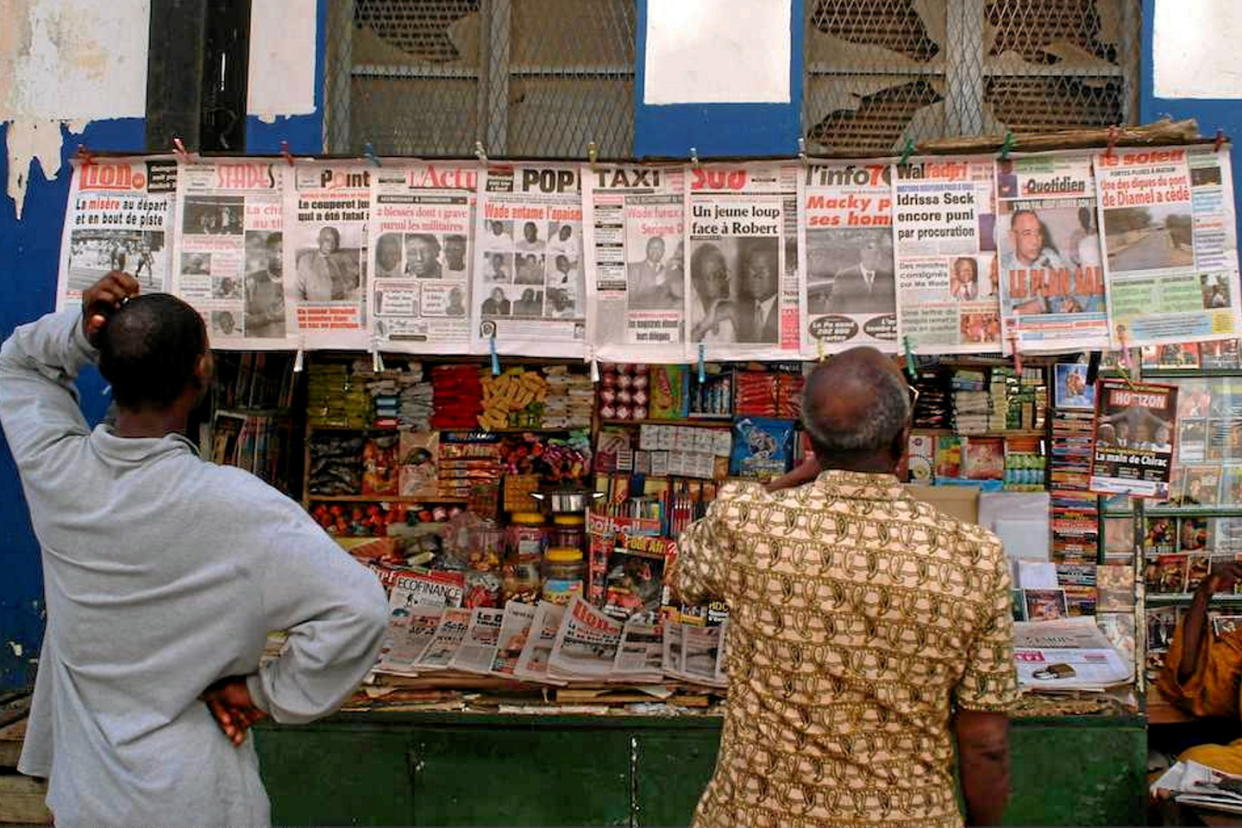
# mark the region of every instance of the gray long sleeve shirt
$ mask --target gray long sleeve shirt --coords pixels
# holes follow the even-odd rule
[[[71,383],[80,367],[96,358],[82,333],[80,311],[51,315],[18,329],[0,350],[0,420],[19,469],[43,561],[48,620],[20,771],[49,778],[48,803],[59,825],[266,825],[270,815],[251,738],[239,749],[225,738],[199,696],[210,683],[229,675],[245,675],[253,699],[278,722],[306,722],[336,709],[374,663],[387,614],[383,591],[374,576],[351,559],[292,501],[246,472],[201,461],[190,442],[176,434],[157,439],[116,437],[105,425],[88,430]],[[288,649],[280,658],[258,669],[267,631],[290,630]]]

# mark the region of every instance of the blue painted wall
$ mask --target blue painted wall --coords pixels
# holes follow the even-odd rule
[[[318,0],[317,5],[315,77],[318,81],[314,93],[315,113],[308,115],[279,117],[272,123],[265,123],[256,117],[248,116],[246,123],[246,151],[255,154],[273,154],[281,152],[281,141],[287,141],[291,152],[295,154],[316,154],[323,151],[324,120],[324,108],[323,104],[327,35],[327,9],[329,0]]]

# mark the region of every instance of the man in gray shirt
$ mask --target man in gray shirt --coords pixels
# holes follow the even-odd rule
[[[48,619],[20,771],[49,778],[48,803],[58,825],[146,825],[163,824],[266,825],[271,817],[248,727],[265,714],[280,722],[305,722],[330,713],[346,699],[374,662],[387,615],[383,592],[375,577],[346,555],[294,502],[246,472],[202,461],[185,435],[188,417],[209,386],[212,362],[202,317],[189,306],[168,294],[139,295],[134,278],[114,271],[83,294],[83,311],[63,311],[19,328],[0,350],[0,421],[18,467],[43,559]],[[119,410],[115,424],[87,429],[72,383],[82,365],[97,360]],[[288,647],[279,658],[259,667],[267,632],[288,630]]]

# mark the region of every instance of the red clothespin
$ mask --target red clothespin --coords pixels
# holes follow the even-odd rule
[[[1021,375],[1023,370],[1022,359],[1018,345],[1018,335],[1016,331],[1009,334],[1009,339],[1012,352],[1015,372]]]
[[[79,144],[76,151],[75,156],[80,162],[82,166],[89,166],[95,164],[94,156],[84,145]]]
[[[294,156],[292,154],[287,140],[282,140],[280,143],[280,154],[290,166],[293,166],[295,162]]]
[[[1214,146],[1214,151],[1219,153],[1225,140],[1225,134],[1223,129],[1218,128],[1215,135]]]
[[[1104,157],[1111,158],[1113,157],[1116,144],[1118,131],[1116,125],[1109,125],[1107,147]]]

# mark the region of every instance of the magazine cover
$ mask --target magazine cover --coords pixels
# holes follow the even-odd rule
[[[1068,610],[1065,591],[1061,589],[1023,589],[1025,605],[1025,616],[1027,621],[1050,621],[1068,617]]]
[[[1090,491],[1106,494],[1127,494],[1133,497],[1168,498],[1177,422],[1177,387],[1107,379],[1098,381],[1095,426],[1095,448],[1092,459]]]

